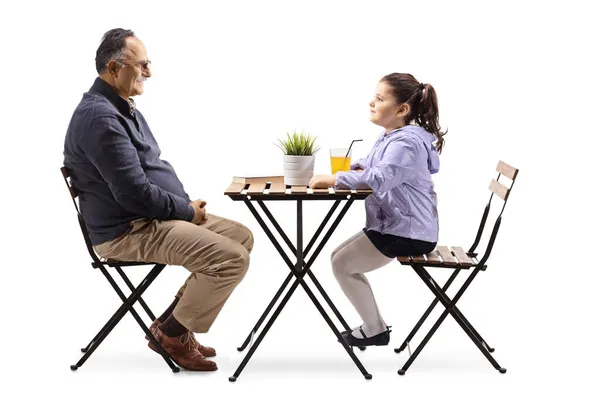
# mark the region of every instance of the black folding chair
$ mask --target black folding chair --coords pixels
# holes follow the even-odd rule
[[[492,250],[501,222],[503,211],[517,175],[518,170],[500,160],[496,169],[498,173],[497,178],[492,180],[489,188],[492,192],[483,214],[474,243],[466,253],[462,247],[454,246],[450,247],[439,246],[429,254],[409,257],[397,257],[402,265],[410,265],[436,297],[424,314],[399,348],[394,349],[395,353],[399,353],[408,347],[410,353],[409,343],[438,303],[441,302],[445,310],[397,374],[404,375],[407,370],[420,353],[447,316],[451,315],[489,361],[500,373],[505,373],[506,369],[501,367],[491,355],[494,351],[475,329],[458,308],[456,304],[478,273],[487,269],[486,263]],[[492,232],[483,257],[479,260],[475,251],[479,244],[488,216],[492,199],[495,194],[503,200],[502,208],[493,227]],[[424,267],[440,267],[454,269],[454,271],[444,286],[440,287]],[[446,292],[461,270],[467,270],[473,268],[473,270],[452,300],[447,296]],[[511,183],[509,189],[498,181],[502,175],[510,179]]]
[[[71,184],[71,173],[64,165],[61,169],[63,177],[68,188],[77,213],[79,224],[89,253],[93,261],[91,264],[93,268],[100,270],[117,293],[123,303],[87,346],[81,349],[84,355],[78,362],[70,367],[73,372],[82,366],[125,315],[129,311],[138,323],[146,335],[152,342],[173,372],[179,372],[179,368],[174,364],[168,355],[156,340],[133,307],[136,302],[140,304],[153,322],[156,318],[141,296],[164,268],[165,264],[146,262],[136,262],[109,260],[101,260],[95,253],[83,218],[76,201],[78,194],[77,189]],[[137,287],[133,285],[121,267],[137,266],[141,265],[155,265]],[[108,271],[106,266],[114,268],[122,278],[129,289],[132,293],[127,298]]]

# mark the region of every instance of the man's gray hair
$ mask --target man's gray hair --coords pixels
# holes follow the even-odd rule
[[[95,59],[97,72],[101,74],[106,70],[106,66],[109,61],[121,58],[126,47],[126,39],[129,37],[134,37],[135,35],[133,31],[119,28],[115,28],[105,33],[97,50]]]

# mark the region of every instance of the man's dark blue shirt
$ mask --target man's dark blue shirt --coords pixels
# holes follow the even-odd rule
[[[101,78],[97,78],[89,91],[84,94],[72,117],[66,136],[64,150],[64,165],[72,172],[72,183],[79,193],[80,210],[94,245],[114,239],[126,232],[132,221],[143,217],[161,220],[170,220],[174,219],[192,221],[194,214],[193,208],[189,205],[190,199],[171,165],[166,161],[160,159],[160,149],[145,119],[133,104],[118,95],[116,91]]]

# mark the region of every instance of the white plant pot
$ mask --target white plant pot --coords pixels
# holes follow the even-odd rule
[[[303,156],[283,155],[284,182],[286,185],[299,186],[307,186],[314,173],[314,168],[315,156]]]

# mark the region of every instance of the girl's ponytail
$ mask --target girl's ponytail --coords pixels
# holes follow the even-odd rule
[[[448,131],[442,132],[439,123],[439,115],[437,97],[435,90],[430,84],[423,84],[416,80],[411,74],[399,73],[394,73],[384,76],[381,81],[387,83],[391,88],[397,103],[400,104],[407,103],[410,107],[410,113],[407,115],[405,123],[409,123],[414,120],[416,124],[432,134],[437,138],[436,143],[436,149],[440,154],[445,142],[443,137]]]
[[[447,132],[442,132],[439,123],[439,115],[437,97],[435,90],[430,84],[425,84],[419,83],[419,89],[421,92],[420,98],[416,107],[416,115],[414,115],[415,123],[436,136],[437,139],[436,144],[437,153],[441,153],[445,141],[443,137]]]

